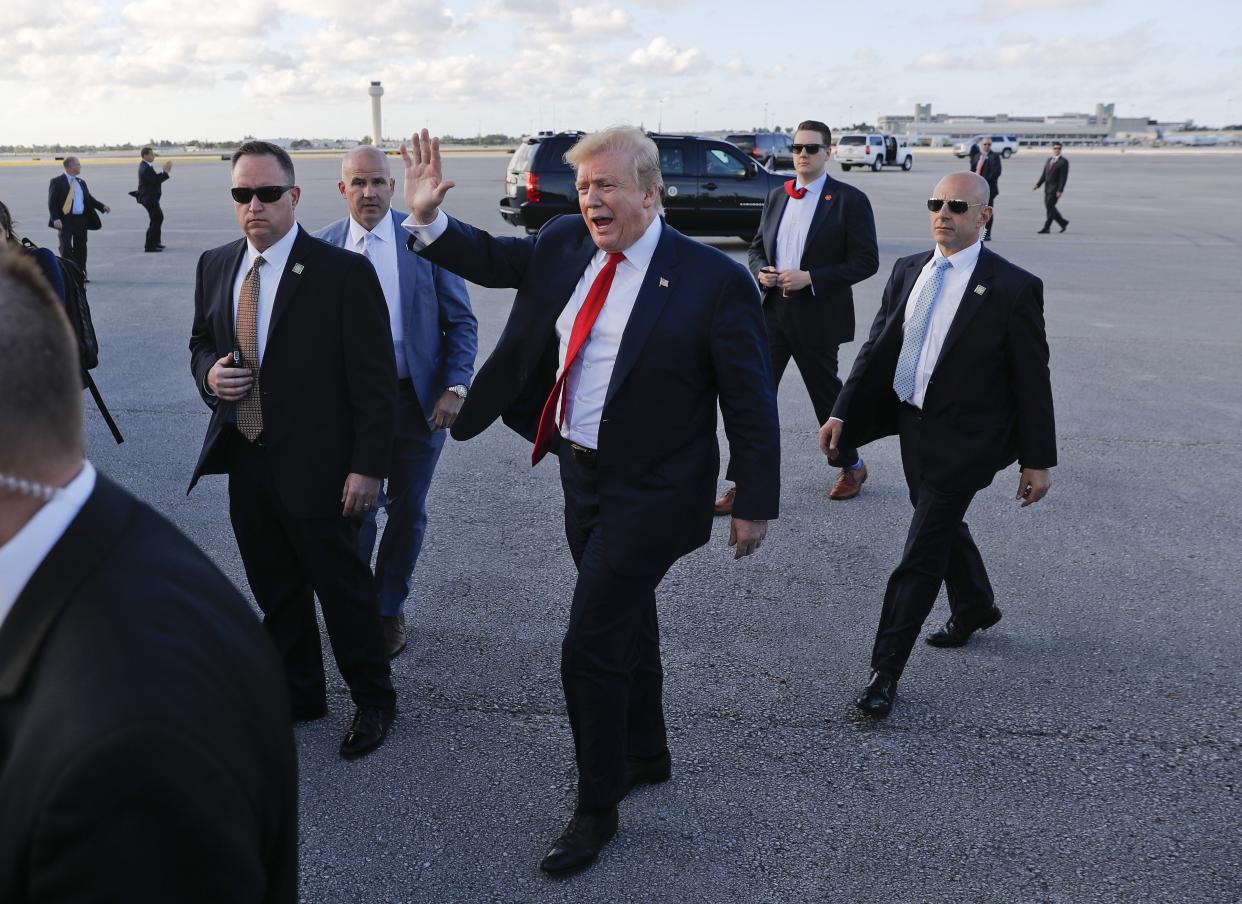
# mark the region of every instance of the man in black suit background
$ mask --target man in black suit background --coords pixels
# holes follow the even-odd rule
[[[750,247],[748,266],[760,285],[775,385],[779,383],[791,358],[796,362],[814,407],[817,426],[828,419],[842,385],[838,375],[839,345],[854,340],[855,320],[852,286],[876,273],[879,265],[873,212],[865,193],[826,174],[831,148],[831,133],[826,123],[810,120],[799,123],[791,146],[797,178],[772,191],[765,202],[760,227]],[[867,468],[855,449],[844,447],[830,464],[842,468],[828,494],[830,499],[841,500],[856,496],[867,477]],[[723,515],[731,512],[735,488],[730,488],[716,501],[715,514]]]
[[[412,155],[403,147],[412,246],[431,261],[478,284],[518,289],[503,335],[476,378],[451,433],[460,441],[477,435],[499,418],[534,444],[534,464],[550,451],[558,454],[565,503],[564,530],[578,572],[561,659],[561,674],[579,767],[578,798],[572,820],[539,864],[544,871],[562,873],[589,865],[618,828],[618,804],[634,786],[668,781],[672,770],[663,709],[656,589],[674,562],[711,539],[711,502],[718,472],[717,407],[723,412],[738,488],[729,538],[737,559],[757,551],[779,504],[779,429],[771,369],[753,279],[725,254],[682,236],[661,218],[659,149],[640,129],[618,126],[585,136],[565,155],[575,173],[581,215],[557,217],[532,238],[495,237],[447,216],[439,208],[453,182],[443,180],[439,148],[425,130],[414,138]]]
[[[149,225],[146,233],[144,252],[161,252],[165,247],[161,240],[161,229],[164,218],[161,206],[162,184],[170,178],[173,161],[167,161],[163,164],[162,171],[157,172],[153,163],[156,153],[152,147],[143,147],[140,154],[141,160],[138,169],[139,186],[135,194],[137,202],[145,208],[149,216]]]
[[[1051,224],[1055,221],[1059,224],[1061,233],[1065,231],[1069,222],[1060,213],[1057,206],[1067,184],[1069,164],[1067,159],[1061,155],[1062,146],[1058,141],[1052,144],[1052,154],[1047,160],[1033,189],[1038,190],[1042,184],[1044,188],[1044,200],[1046,211],[1046,220],[1044,226],[1037,233],[1042,234],[1049,234]]]
[[[243,143],[232,157],[232,193],[236,215],[246,237],[202,254],[196,279],[191,368],[200,392],[213,412],[189,489],[204,474],[229,474],[230,516],[250,585],[284,665],[295,720],[317,719],[327,713],[326,682],[313,599],[319,598],[335,658],[358,710],[339,750],[347,758],[363,755],[381,744],[395,714],[395,696],[382,637],[377,599],[369,568],[356,553],[361,514],[374,505],[387,468],[395,420],[396,372],[388,312],[374,268],[366,258],[313,238],[294,221],[299,194],[291,159],[283,149],[262,141]]]
[[[976,630],[995,625],[1001,618],[983,561],[963,518],[974,496],[1015,460],[1020,463],[1017,497],[1025,507],[1041,499],[1051,486],[1049,469],[1057,463],[1041,280],[983,248],[978,237],[989,215],[987,183],[975,173],[954,173],[941,180],[928,203],[936,249],[898,260],[884,292],[881,306],[832,415],[820,431],[821,449],[831,457],[843,444],[860,445],[897,433],[914,513],[901,560],[889,579],[871,660],[871,679],[855,703],[867,714],[883,718],[891,711],[899,678],[942,584],[946,583],[951,615],[945,627],[929,635],[926,642],[936,647],[962,647]]]
[[[991,149],[992,143],[990,137],[984,136],[978,146],[972,148],[971,169],[988,183],[989,189],[988,205],[993,211],[983,229],[983,241],[991,241],[994,224],[994,202],[999,193],[999,181],[1002,171],[1002,156]]]
[[[81,164],[77,156],[67,156],[63,162],[64,174],[50,179],[48,193],[49,227],[58,231],[61,256],[74,262],[86,275],[87,247],[87,231],[102,228],[98,212],[110,213],[110,207],[96,199],[90,192],[85,181],[79,178]]]
[[[77,345],[58,302],[32,261],[20,254],[0,253],[0,436],[0,696],[0,899],[8,904],[43,902],[241,902],[291,904],[297,900],[297,764],[278,658],[244,600],[208,559],[163,518],[102,475],[85,459]]]

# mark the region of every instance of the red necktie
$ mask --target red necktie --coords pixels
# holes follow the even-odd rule
[[[795,180],[789,180],[784,183],[784,187],[786,192],[790,198],[801,199],[807,194],[807,188],[795,188]]]
[[[978,165],[977,163],[976,173],[980,175],[982,174],[982,170],[986,159],[986,154],[981,153],[979,156]]]
[[[594,279],[586,298],[574,321],[569,340],[564,367],[546,401],[542,411],[532,454],[532,466],[538,463],[551,448],[554,434],[558,432],[556,418],[558,402],[562,402],[567,389],[567,376],[581,349],[585,344],[605,302],[618,265],[625,258],[621,252],[608,253],[606,263]],[[562,422],[564,414],[562,403]]]

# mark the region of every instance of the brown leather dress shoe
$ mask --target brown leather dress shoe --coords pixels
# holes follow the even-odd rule
[[[406,648],[405,627],[405,617],[403,612],[395,616],[381,616],[381,622],[386,653],[390,659],[394,658]]]
[[[828,495],[831,500],[842,500],[852,498],[859,494],[862,484],[866,481],[868,474],[867,468],[864,463],[860,468],[847,467],[842,469],[834,485]]]
[[[715,516],[724,516],[731,515],[736,494],[736,487],[730,487],[715,501],[713,510]]]

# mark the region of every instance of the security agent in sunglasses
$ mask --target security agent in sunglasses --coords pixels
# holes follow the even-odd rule
[[[877,241],[871,205],[863,192],[826,174],[832,137],[827,124],[809,119],[798,125],[792,147],[796,178],[771,192],[766,199],[759,228],[749,251],[749,268],[760,285],[775,385],[779,383],[791,357],[796,362],[814,407],[817,427],[828,419],[842,386],[838,373],[838,346],[854,340],[855,318],[852,286],[878,272]],[[842,447],[829,463],[841,469],[828,493],[830,499],[841,500],[857,496],[868,471],[854,448]],[[730,514],[735,490],[731,487],[716,501],[716,515]]]
[[[909,655],[943,583],[946,587],[951,615],[944,627],[928,634],[927,643],[940,649],[964,646],[975,631],[993,626],[1002,619],[982,558],[963,518],[975,494],[990,484],[997,472],[1019,462],[1016,499],[1027,507],[1048,493],[1056,449],[1041,280],[983,247],[979,236],[990,215],[987,181],[975,173],[953,173],[940,181],[927,205],[936,249],[897,260],[883,295],[881,307],[831,415],[820,431],[820,448],[831,457],[845,446],[858,446],[897,433],[914,513],[901,559],[888,582],[872,654],[870,679],[855,705],[874,718],[889,715]]]
[[[347,759],[365,754],[382,743],[394,714],[395,701],[372,576],[356,552],[362,516],[374,505],[389,462],[394,427],[397,379],[388,311],[376,272],[366,258],[312,237],[294,221],[299,192],[289,154],[276,145],[251,140],[232,156],[232,197],[243,238],[204,253],[197,267],[191,349],[193,378],[212,413],[190,490],[203,474],[228,474],[230,518],[251,588],[282,661],[294,720],[316,719],[327,713],[326,681],[314,606],[318,595],[336,662],[358,710],[339,750]]]

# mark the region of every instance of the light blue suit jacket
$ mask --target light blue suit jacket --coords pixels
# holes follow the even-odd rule
[[[472,312],[465,284],[462,278],[430,262],[408,248],[403,240],[408,234],[401,226],[407,215],[390,209],[397,242],[397,253],[404,338],[397,354],[402,355],[429,426],[434,406],[448,386],[471,384],[477,350],[477,321]],[[349,250],[349,220],[347,216],[314,233],[315,237]]]

